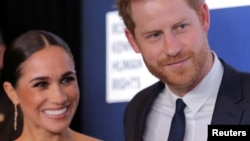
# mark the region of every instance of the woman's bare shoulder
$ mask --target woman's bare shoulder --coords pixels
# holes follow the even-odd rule
[[[101,141],[103,140],[93,137],[80,133],[79,133],[75,131],[73,131],[73,134],[76,140],[79,141]]]

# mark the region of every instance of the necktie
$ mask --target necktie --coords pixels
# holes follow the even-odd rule
[[[172,119],[171,126],[169,134],[168,141],[183,141],[185,132],[185,118],[184,109],[186,105],[183,101],[182,99],[177,99],[176,102],[176,108],[175,113]]]

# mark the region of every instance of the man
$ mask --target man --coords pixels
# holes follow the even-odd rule
[[[3,35],[0,30],[0,140],[7,141],[12,141],[21,134],[23,123],[22,118],[22,114],[20,110],[20,108],[18,108],[19,112],[18,110],[19,115],[17,118],[17,130],[14,130],[14,107],[12,103],[5,93],[4,92],[2,85],[2,74],[3,62],[3,57],[5,50],[6,46],[4,42]]]
[[[180,99],[185,103],[184,114],[185,117],[184,138],[180,140],[191,141],[206,141],[208,136],[208,125],[212,124],[250,124],[250,109],[249,105],[250,101],[250,74],[239,72],[227,64],[221,59],[210,49],[207,37],[210,23],[210,13],[205,0],[117,0],[117,7],[122,18],[126,26],[125,33],[128,40],[135,52],[141,54],[146,65],[149,71],[161,81],[145,89],[138,93],[127,105],[124,117],[124,128],[126,141],[167,141],[169,137],[172,121],[175,111],[175,100]]]

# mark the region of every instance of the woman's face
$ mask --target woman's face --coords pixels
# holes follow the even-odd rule
[[[21,66],[21,76],[17,83],[17,86],[15,90],[24,116],[24,120],[25,126],[31,129],[42,130],[46,130],[55,133],[59,133],[65,130],[69,125],[77,108],[79,100],[79,91],[75,69],[74,63],[72,57],[63,49],[57,46],[49,46],[35,53],[26,60]]]

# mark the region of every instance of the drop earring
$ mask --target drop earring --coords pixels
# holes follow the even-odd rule
[[[18,114],[17,105],[15,103],[14,108],[14,129],[16,132],[17,128],[17,118]]]

